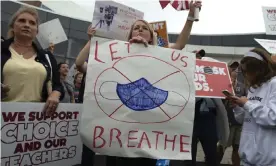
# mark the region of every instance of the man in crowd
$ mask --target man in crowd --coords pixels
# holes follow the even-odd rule
[[[232,152],[232,160],[233,166],[240,166],[240,160],[238,152],[240,139],[242,127],[242,124],[238,123],[235,118],[233,110],[233,105],[228,101],[230,100],[223,100],[224,104],[227,111],[227,114],[230,127],[230,133],[227,146],[226,148],[232,146],[233,151]],[[232,63],[228,66],[233,88],[234,88],[235,93],[240,93],[237,89],[236,87],[237,83],[236,78],[237,80],[237,74],[236,69],[239,65],[238,61],[234,68]],[[224,146],[219,144],[218,149],[218,156],[220,163],[222,159],[225,151],[225,147]]]
[[[193,133],[192,146],[192,161],[191,165],[194,166],[196,165],[197,146],[199,141],[200,141],[205,155],[205,158],[207,166],[216,166],[218,165],[217,154],[216,149],[218,140],[217,123],[216,118],[218,109],[219,110],[224,109],[226,108],[221,108],[216,100],[208,98],[196,98],[195,114],[194,123]],[[196,55],[197,60],[198,59],[202,59],[205,55],[205,51],[202,49],[198,51],[193,51]]]

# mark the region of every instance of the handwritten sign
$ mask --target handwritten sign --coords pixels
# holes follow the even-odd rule
[[[73,104],[59,104],[58,111],[51,117],[45,115],[42,111],[44,104],[34,103],[2,103],[1,134],[1,146],[2,150],[1,155],[1,165],[10,166],[37,165],[46,166],[75,165],[81,163],[82,144],[79,133],[79,121],[81,105]]]
[[[265,24],[266,34],[271,35],[276,35],[276,7],[262,7],[263,12],[263,16]]]
[[[158,46],[165,47],[167,48],[168,47],[168,43],[169,43],[167,30],[166,21],[161,21],[157,22],[154,22],[150,23],[150,24],[154,30],[156,34],[157,38],[157,42]]]
[[[111,1],[95,1],[95,6],[92,23],[92,27],[94,27],[97,29],[96,34],[97,36],[101,36],[101,37],[127,41],[128,36],[132,25],[136,20],[143,19],[144,15],[143,13],[133,8]]]
[[[43,49],[45,49],[49,47],[50,43],[57,44],[68,40],[63,28],[58,18],[57,18],[42,24],[39,27],[39,32],[37,35],[37,39]]]
[[[191,159],[191,141],[192,135],[194,114],[195,98],[195,90],[193,81],[195,65],[195,55],[187,52],[154,46],[145,47],[143,44],[130,44],[126,42],[115,40],[108,40],[100,38],[94,38],[91,42],[91,46],[85,93],[84,110],[82,118],[81,133],[84,143],[96,152],[113,156],[140,157],[174,159]]]
[[[227,90],[234,95],[234,91],[232,86],[231,83],[229,74],[227,64],[223,62],[213,62],[204,60],[196,60],[195,80],[196,94],[197,97],[219,98],[224,98],[226,97],[222,93],[223,90]]]
[[[255,41],[256,41],[264,48],[270,53],[272,54],[276,54],[276,40],[259,39],[255,39]]]

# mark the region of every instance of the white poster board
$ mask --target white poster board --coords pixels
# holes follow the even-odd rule
[[[63,28],[61,24],[59,19],[57,18],[39,25],[39,32],[37,35],[37,39],[43,49],[45,49],[49,47],[50,43],[57,44],[68,40]]]
[[[264,48],[270,53],[272,54],[276,54],[276,40],[259,39],[255,39],[255,41],[256,41]]]
[[[82,105],[76,104],[59,104],[58,111],[51,117],[47,117],[42,112],[45,103],[1,103],[2,116],[1,121],[1,166],[23,166],[27,165],[54,166],[59,166],[63,165],[70,166],[81,164],[82,144],[79,133],[79,126],[80,110],[82,109]]]
[[[96,34],[97,36],[101,36],[101,37],[120,40],[127,41],[127,38],[129,34],[131,26],[135,21],[139,19],[143,19],[144,15],[144,13],[137,10],[133,8],[111,1],[96,1],[95,4],[93,18],[92,23],[92,27],[94,27],[97,29]]]
[[[276,35],[276,7],[262,7],[263,12],[263,16],[265,24],[266,34],[269,35]]]
[[[187,52],[154,46],[145,47],[143,44],[130,44],[122,41],[99,38],[94,38],[91,42],[91,47],[87,73],[85,94],[84,99],[84,111],[82,115],[81,129],[81,133],[84,144],[92,149],[97,153],[114,156],[137,157],[144,157],[160,159],[179,159],[177,160],[191,159],[191,145],[193,126],[195,99],[194,72],[195,68],[195,55]]]

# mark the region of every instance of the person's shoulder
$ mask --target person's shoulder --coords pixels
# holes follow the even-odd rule
[[[276,79],[276,76],[275,76],[273,77],[272,77],[271,81],[274,81],[275,83]]]
[[[268,81],[264,83],[261,87],[258,87],[262,90],[260,91],[270,91],[267,93],[275,93],[276,91],[276,76],[273,77]]]
[[[275,89],[276,87],[276,76],[274,76],[274,78],[273,76],[269,82],[269,84],[274,85]]]

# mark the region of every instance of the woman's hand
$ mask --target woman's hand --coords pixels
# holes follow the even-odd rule
[[[91,39],[94,35],[96,32],[96,30],[93,26],[92,28],[92,23],[88,28],[87,33],[90,41]]]
[[[49,96],[44,107],[44,110],[42,111],[46,112],[46,115],[51,116],[56,110],[58,106],[59,102],[60,94],[61,96],[60,92],[56,91],[53,91]]]
[[[246,102],[248,101],[247,97],[242,97],[232,96],[230,96],[225,99],[231,100],[230,101],[233,105],[237,105],[241,107],[243,107]]]
[[[196,2],[192,1],[190,3],[190,8],[188,17],[189,16],[190,17],[194,17],[195,9],[196,8],[202,9],[201,8],[202,6],[202,2],[200,1],[194,1]]]
[[[135,36],[137,37],[134,37],[131,39],[129,41],[130,44],[135,43],[142,43],[146,46],[144,47],[148,47],[148,42],[147,42],[145,38],[144,40],[144,38],[140,36]]]
[[[6,85],[1,83],[1,99],[5,98],[6,96],[7,98],[7,94],[10,90],[10,89],[9,85]]]

